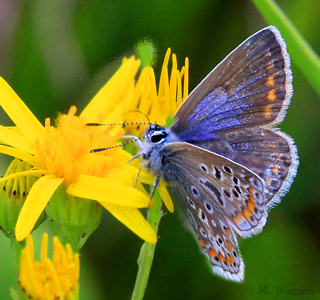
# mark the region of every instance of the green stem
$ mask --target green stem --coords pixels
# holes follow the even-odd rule
[[[12,253],[14,261],[15,268],[16,274],[15,291],[17,291],[19,290],[18,281],[19,277],[19,273],[21,257],[21,253],[25,246],[26,245],[25,240],[21,242],[19,242],[14,238],[12,238],[11,241],[11,245]]]
[[[149,276],[153,260],[156,244],[151,244],[146,242],[141,246],[140,254],[138,260],[138,271],[136,280],[131,300],[139,300],[143,299],[148,281]],[[157,191],[154,198],[156,203],[149,210],[147,219],[151,225],[157,235],[157,233],[159,224],[162,216],[161,207],[161,199]]]
[[[267,22],[276,26],[277,26],[283,35],[288,46],[288,50],[293,60],[316,91],[320,96],[320,61],[319,57],[304,38],[298,31],[281,9],[273,0],[251,0],[255,5]]]

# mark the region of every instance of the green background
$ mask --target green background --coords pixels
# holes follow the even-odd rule
[[[150,40],[157,50],[156,74],[158,79],[163,56],[169,46],[178,57],[180,68],[186,56],[190,58],[190,91],[231,51],[251,34],[268,25],[250,1],[210,0],[114,1],[52,1],[44,0],[22,1],[2,1],[0,5],[0,75],[4,77],[42,123],[46,117],[54,117],[57,111],[67,112],[71,105],[76,105],[80,111],[106,81],[115,69],[120,58],[134,53],[135,45],[142,40]],[[299,299],[320,299],[320,203],[319,199],[320,139],[319,97],[305,79],[293,60],[294,95],[287,115],[280,128],[294,138],[298,148],[300,163],[297,176],[289,192],[278,206],[270,212],[267,224],[261,234],[246,240],[240,240],[239,244],[245,264],[245,281],[239,284],[227,281],[212,274],[196,242],[186,229],[178,213],[166,214],[161,222],[155,258],[144,299],[255,299],[259,297],[267,299],[292,299],[293,295],[277,293],[275,286],[280,286],[290,290],[299,288],[310,291],[314,288],[315,295],[297,295]],[[81,262],[80,299],[130,299],[137,270],[137,260],[142,241],[105,211],[99,228],[91,236],[82,251]],[[313,0],[284,0],[277,2],[317,53],[320,51],[320,3]],[[9,241],[1,233],[0,238],[0,299],[10,299],[8,289],[15,281]],[[0,156],[0,175],[4,174],[8,162],[7,157]],[[50,229],[43,225],[34,234],[37,245],[42,232]],[[10,124],[5,114],[0,112],[1,124]]]

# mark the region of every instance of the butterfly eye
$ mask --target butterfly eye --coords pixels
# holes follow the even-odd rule
[[[162,142],[165,141],[168,135],[168,133],[166,131],[162,130],[160,131],[154,131],[151,136],[150,138],[151,142],[157,144]]]

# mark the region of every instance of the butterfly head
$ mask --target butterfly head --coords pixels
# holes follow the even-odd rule
[[[147,139],[148,143],[149,143],[156,146],[157,145],[161,145],[166,143],[169,133],[167,129],[157,124],[151,124],[149,128],[147,129],[146,134]]]
[[[145,162],[144,164],[150,171],[156,175],[160,175],[162,168],[162,148],[167,144],[171,142],[178,141],[178,139],[174,133],[171,130],[154,123],[149,126],[145,133],[145,140],[143,143],[143,158]]]

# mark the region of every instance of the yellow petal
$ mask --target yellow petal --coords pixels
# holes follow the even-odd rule
[[[21,130],[16,126],[5,126],[6,128],[20,135],[23,135]]]
[[[101,122],[102,119],[108,115],[120,104],[119,101],[123,100],[130,84],[134,83],[134,79],[140,65],[140,61],[135,59],[136,58],[132,57],[131,58],[124,60],[121,66],[118,70],[107,83],[96,95],[91,101],[81,114],[80,116],[85,118],[89,122]],[[113,121],[118,121],[122,116],[118,116],[119,119]],[[120,112],[123,114],[124,111]]]
[[[142,169],[139,174],[138,181],[141,182],[148,184],[153,184],[155,180],[155,176],[149,174],[144,172],[143,169]],[[131,164],[127,164],[123,166],[125,167],[124,168],[127,172],[131,174],[131,176],[135,176],[136,179],[138,175],[138,170],[137,168],[130,165]]]
[[[15,231],[17,241],[22,241],[32,230],[39,217],[47,204],[56,190],[61,184],[65,180],[62,178],[58,178],[52,175],[48,175],[38,179],[32,187],[28,196],[23,206],[18,219]]]
[[[172,213],[174,212],[174,208],[173,203],[169,194],[167,190],[167,189],[164,184],[159,184],[158,188],[157,186],[160,195],[162,199],[162,200],[169,211]]]
[[[25,176],[29,176],[40,177],[46,173],[48,172],[45,170],[30,170],[28,171],[20,172],[12,174],[11,175],[0,178],[0,183],[7,181],[11,179],[12,179]]]
[[[183,70],[184,83],[182,84],[184,84],[183,95],[183,99],[186,99],[189,93],[189,85],[188,87],[189,79],[189,59],[187,58],[185,58],[185,66]]]
[[[148,195],[133,187],[124,184],[127,178],[119,178],[115,172],[112,172],[112,178],[101,178],[93,176],[87,175],[79,175],[76,182],[67,189],[67,193],[73,196],[89,199],[92,199],[97,201],[103,205],[110,203],[119,205],[123,206],[134,207],[148,207],[150,200]]]
[[[22,132],[27,139],[33,140],[40,137],[44,133],[44,128],[38,120],[19,97],[2,77],[0,77],[0,104],[11,119],[18,127]]]
[[[142,239],[152,244],[157,243],[157,237],[154,231],[149,223],[145,219],[138,209],[125,207],[117,205],[111,204],[102,204],[110,213]]]
[[[1,142],[26,152],[29,153],[33,153],[33,151],[31,145],[31,141],[20,135],[10,130],[5,127],[0,125],[0,138]]]
[[[16,157],[28,163],[33,166],[37,165],[36,164],[36,162],[35,157],[23,151],[7,146],[0,145],[0,153]]]

